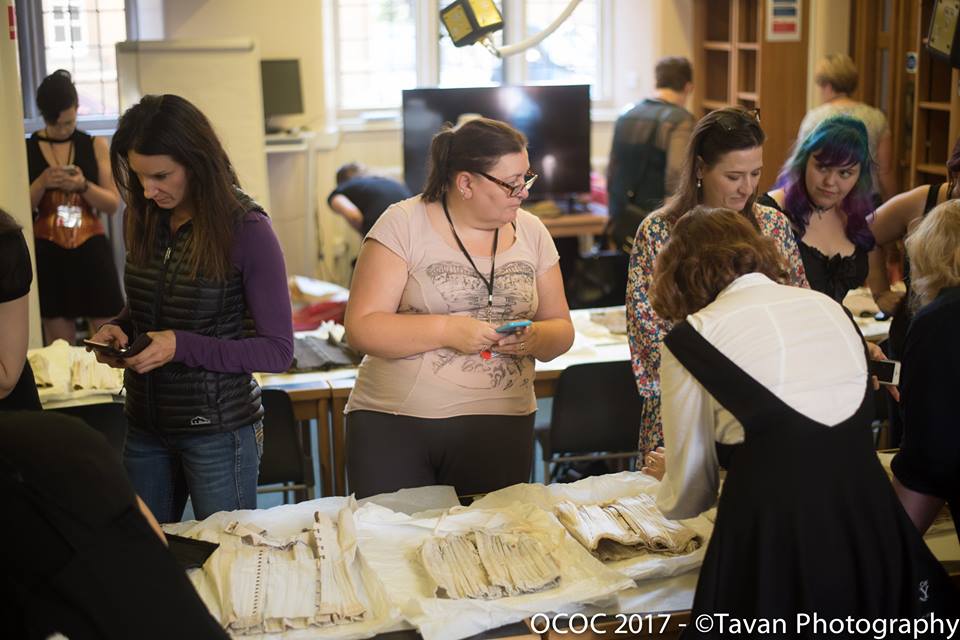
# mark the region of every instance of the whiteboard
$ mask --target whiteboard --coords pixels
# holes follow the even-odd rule
[[[207,40],[127,41],[116,44],[120,106],[121,112],[137,103],[142,96],[150,94],[177,94],[192,102],[208,117],[234,166],[243,189],[269,212],[270,209],[260,71],[260,52],[254,40],[242,38]]]

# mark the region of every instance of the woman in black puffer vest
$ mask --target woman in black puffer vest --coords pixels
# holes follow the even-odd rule
[[[262,444],[260,389],[251,374],[255,371],[283,372],[293,359],[291,310],[282,253],[265,212],[240,190],[235,172],[208,120],[194,105],[177,95],[147,96],[122,116],[110,147],[115,177],[127,205],[126,230],[127,257],[125,273],[126,307],[119,317],[102,326],[93,339],[120,347],[150,343],[135,355],[116,359],[98,352],[98,360],[125,369],[126,407],[129,429],[124,448],[124,463],[135,488],[161,522],[180,520],[188,494],[198,519],[220,510],[255,508],[257,474]]]

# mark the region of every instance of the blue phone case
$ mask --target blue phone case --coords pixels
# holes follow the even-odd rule
[[[511,321],[500,326],[495,329],[498,333],[511,333],[517,330],[522,329],[532,324],[531,320],[520,320],[516,321]]]

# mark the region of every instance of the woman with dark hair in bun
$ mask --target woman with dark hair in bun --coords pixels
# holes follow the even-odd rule
[[[351,491],[362,497],[407,487],[440,484],[453,485],[461,496],[481,493],[528,480],[532,460],[534,412],[534,359],[548,361],[565,352],[572,344],[573,332],[555,245],[541,221],[520,208],[537,176],[531,173],[524,135],[502,122],[479,117],[455,127],[447,125],[432,140],[429,178],[422,194],[389,207],[366,236],[356,265],[345,322],[350,344],[366,353],[347,407],[347,467]],[[523,329],[498,334],[497,327],[514,320],[532,321]]]
[[[43,80],[37,91],[36,101],[46,125],[27,140],[27,150],[31,205],[34,211],[34,228],[39,296],[45,344],[61,338],[72,344],[76,339],[76,318],[89,318],[92,333],[105,321],[120,311],[124,304],[117,272],[100,214],[112,215],[119,209],[120,197],[113,180],[107,142],[77,129],[78,96],[68,71],[58,70]]]

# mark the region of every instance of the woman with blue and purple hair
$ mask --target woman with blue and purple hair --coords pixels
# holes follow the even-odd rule
[[[793,153],[782,169],[775,190],[758,199],[758,203],[777,207],[786,214],[792,225],[805,271],[811,287],[841,302],[848,291],[864,284],[868,271],[868,254],[876,243],[865,219],[873,210],[874,187],[870,169],[872,161],[869,151],[867,131],[862,122],[849,116],[836,116],[823,121],[809,134],[797,143]]]

